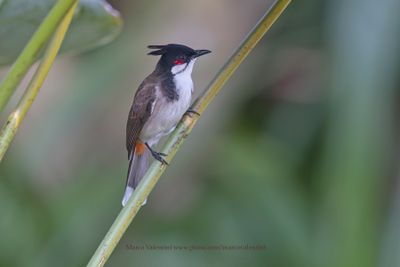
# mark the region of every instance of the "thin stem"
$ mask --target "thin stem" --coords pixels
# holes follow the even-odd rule
[[[19,103],[18,103],[17,107],[10,115],[0,134],[0,161],[1,161],[26,114],[35,99],[56,57],[68,29],[78,2],[76,1],[70,8],[62,20],[46,50],[43,59],[35,73]]]
[[[2,81],[0,85],[0,113],[2,112],[15,90],[29,69],[37,58],[39,53],[48,41],[64,16],[74,3],[77,3],[77,0],[59,0],[54,6],[43,21],[39,27],[14,63],[6,76]]]
[[[166,168],[166,165],[162,165],[158,161],[154,161],[127,203],[121,211],[89,262],[87,266],[103,266],[106,262],[115,248],[124,233],[140,208],[143,202],[153,189],[159,178]],[[240,64],[277,19],[292,0],[277,0],[267,12],[231,57],[212,81],[203,95],[195,102],[194,109],[199,112],[203,112],[218,92]],[[166,159],[170,162],[185,139],[191,131],[198,119],[198,116],[184,116],[176,128],[167,141],[162,152],[168,155]]]

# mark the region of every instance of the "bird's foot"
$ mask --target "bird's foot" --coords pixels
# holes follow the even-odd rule
[[[198,116],[200,116],[200,113],[191,108],[189,108],[186,112],[187,115],[191,117],[192,117],[193,113],[194,114]]]
[[[162,157],[166,157],[167,155],[167,154],[160,152],[154,151],[146,142],[146,145],[149,150],[154,158],[163,164],[168,165],[169,165],[168,162]]]
[[[164,153],[153,151],[151,151],[152,156],[157,160],[163,164],[165,165],[169,165],[169,163],[162,157],[168,156]]]

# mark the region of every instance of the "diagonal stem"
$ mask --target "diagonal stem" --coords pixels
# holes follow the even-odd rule
[[[25,92],[15,110],[10,115],[0,134],[0,163],[14,137],[21,123],[36,97],[56,57],[68,29],[78,2],[76,1],[67,12],[56,31],[45,52],[43,59],[35,73]]]
[[[0,84],[0,113],[1,113],[19,84],[29,69],[37,58],[39,53],[48,41],[64,16],[74,3],[77,3],[77,0],[59,0],[54,6],[39,27],[21,53],[5,77]]]
[[[160,177],[167,167],[156,160],[150,167],[127,203],[121,211],[89,262],[87,266],[103,266],[108,259],[126,230],[140,208],[143,202],[151,192]],[[277,0],[249,34],[216,76],[203,94],[194,104],[194,109],[201,114],[237,68],[268,30],[292,0]],[[166,161],[170,162],[185,139],[187,137],[198,120],[198,116],[191,116],[185,115],[167,141],[162,152],[168,155]]]

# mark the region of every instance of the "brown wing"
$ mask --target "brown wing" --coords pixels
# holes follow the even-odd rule
[[[152,112],[156,94],[156,83],[152,83],[147,78],[140,86],[137,91],[135,95],[134,99],[129,115],[127,123],[126,134],[126,147],[128,151],[128,156],[130,155],[134,148],[135,143],[137,140],[144,125],[150,116]]]

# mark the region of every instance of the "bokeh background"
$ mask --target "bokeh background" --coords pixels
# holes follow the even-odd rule
[[[269,32],[236,72],[204,114],[130,227],[108,262],[108,266],[380,266],[385,267],[400,266],[400,223],[399,138],[400,2],[395,0],[305,0],[293,2]],[[124,17],[124,27],[117,39],[105,46],[83,53],[67,53],[59,58],[0,167],[0,266],[85,266],[119,211],[127,167],[127,154],[124,147],[126,119],[135,90],[143,79],[154,68],[157,58],[146,55],[148,44],[182,43],[198,49],[209,49],[214,52],[198,60],[193,75],[196,93],[201,92],[273,1],[252,0],[154,1],[135,0],[131,1],[109,1]],[[134,245],[181,246],[260,245],[260,250],[201,250],[183,251],[131,249]],[[14,97],[7,110],[11,111],[18,98]],[[8,69],[3,67],[0,73],[2,78]]]

